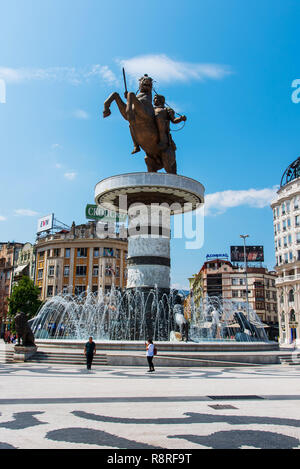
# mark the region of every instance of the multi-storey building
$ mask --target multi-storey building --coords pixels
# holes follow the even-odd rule
[[[110,290],[113,284],[117,288],[126,288],[126,280],[127,240],[118,237],[101,239],[96,235],[96,222],[91,222],[77,226],[73,223],[70,231],[64,230],[54,234],[50,234],[38,240],[35,246],[36,252],[36,261],[35,284],[39,287],[41,294],[41,299],[46,299],[59,293],[67,293],[78,295],[88,290],[94,292]]]
[[[220,259],[213,259],[204,263],[200,271],[194,278],[201,278],[201,287],[202,289],[201,296],[216,296],[225,299],[242,302],[246,302],[247,298],[245,268],[233,265],[230,261]],[[248,298],[249,304],[263,322],[275,326],[277,323],[277,310],[276,283],[277,274],[273,271],[269,271],[265,268],[259,267],[247,267]]]
[[[10,242],[5,243],[0,243],[0,331],[2,335],[3,333],[8,323],[9,323],[7,313],[8,315],[8,299],[11,293],[13,284],[13,279],[14,269],[17,265],[19,254],[23,246],[23,243]]]
[[[278,276],[276,283],[277,289],[280,342],[285,343],[296,342],[300,343],[300,157],[287,168],[282,177],[280,186],[276,198],[272,201],[271,206],[273,210],[276,269]]]
[[[27,276],[34,281],[35,269],[35,248],[30,242],[26,242],[20,251],[17,259],[15,264],[16,266],[13,273],[13,282],[14,284],[18,282],[22,276]]]

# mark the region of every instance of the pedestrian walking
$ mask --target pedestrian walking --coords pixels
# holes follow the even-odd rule
[[[87,343],[85,344],[84,351],[86,357],[86,361],[87,369],[91,371],[91,367],[94,356],[96,353],[96,345],[92,337],[89,337],[89,339]]]
[[[146,345],[146,350],[147,350],[146,354],[149,367],[148,373],[149,372],[153,372],[155,371],[153,363],[153,358],[155,354],[155,347],[152,340],[150,338],[145,345]]]

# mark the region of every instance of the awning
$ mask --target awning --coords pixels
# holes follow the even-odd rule
[[[24,270],[28,267],[29,263],[26,264],[21,266],[16,267],[14,270],[14,276],[20,275]]]

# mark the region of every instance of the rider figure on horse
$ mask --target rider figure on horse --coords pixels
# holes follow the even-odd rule
[[[153,80],[146,73],[139,81],[139,92],[136,96],[134,92],[125,92],[126,103],[123,102],[119,94],[115,92],[105,101],[104,106],[103,117],[110,116],[110,104],[115,101],[118,106],[122,116],[128,121],[134,146],[132,154],[139,152],[141,147],[146,152],[145,161],[147,166],[148,172],[156,172],[163,168],[169,173],[176,174],[176,158],[175,156],[176,146],[170,134],[170,122],[175,124],[186,121],[186,116],[181,116],[175,119],[175,113],[171,108],[165,107],[165,98],[160,95],[155,95],[152,105],[152,96]]]

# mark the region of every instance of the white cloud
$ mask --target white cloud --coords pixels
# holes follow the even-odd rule
[[[90,81],[91,78],[100,78],[102,82],[109,83],[118,82],[114,74],[107,65],[102,65],[96,64],[85,68],[65,67],[37,68],[16,68],[0,67],[0,77],[7,83],[22,83],[28,81],[37,80],[67,82],[73,85],[78,85]]]
[[[89,71],[85,74],[86,78],[93,77],[98,77],[104,81],[110,84],[117,84],[119,83],[117,78],[110,68],[106,65],[102,66],[98,64],[93,66],[92,67],[90,71]]]
[[[76,178],[77,174],[75,171],[69,171],[65,173],[64,172],[64,177],[69,180],[74,180]]]
[[[189,290],[189,288],[186,284],[185,286],[179,283],[173,283],[171,286],[172,289],[177,290]]]
[[[119,60],[118,63],[125,68],[126,73],[133,79],[139,78],[146,73],[156,80],[163,82],[174,82],[172,81],[186,82],[192,80],[202,81],[206,79],[221,79],[232,72],[228,66],[211,63],[197,63],[176,61],[164,54],[152,55],[147,55],[139,56],[124,60]]]
[[[52,144],[51,147],[53,149],[58,149],[62,148],[60,144],[56,143],[54,144]]]
[[[38,212],[28,209],[15,209],[14,212],[16,216],[27,216],[31,217],[39,215],[38,214]]]
[[[0,215],[0,221],[6,221],[7,218],[3,216]]]
[[[237,191],[231,190],[209,194],[205,196],[205,215],[217,215],[223,213],[230,208],[245,205],[252,207],[261,208],[268,207],[275,196],[279,186],[275,186],[271,188],[258,189],[238,190]]]
[[[58,163],[56,163],[55,166],[55,168],[60,169],[62,168],[62,164]]]
[[[76,109],[78,110],[74,111],[73,116],[74,117],[77,119],[85,120],[89,119],[90,116],[89,115],[87,112],[81,109]]]

